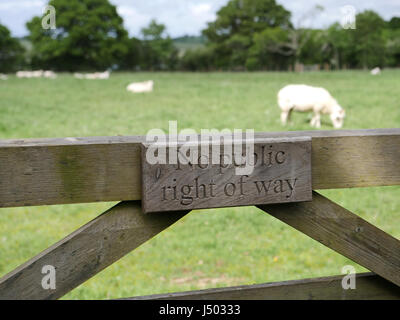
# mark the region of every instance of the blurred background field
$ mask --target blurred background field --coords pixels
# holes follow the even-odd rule
[[[1,112],[0,123],[1,138],[58,137],[75,136],[130,135],[146,134],[149,129],[158,128],[168,131],[168,120],[177,120],[180,129],[191,128],[198,130],[202,128],[252,128],[259,131],[309,130],[310,113],[295,113],[290,126],[282,127],[280,123],[280,111],[277,105],[277,93],[285,84],[298,83],[326,87],[347,112],[344,129],[384,128],[398,127],[400,120],[400,70],[386,70],[383,74],[377,77],[371,76],[368,72],[354,71],[292,73],[281,72],[231,73],[114,73],[108,81],[89,81],[74,79],[70,74],[62,74],[55,80],[43,79],[18,79],[14,77],[0,83]],[[155,91],[150,94],[135,95],[126,91],[125,87],[132,81],[155,80]],[[329,117],[323,117],[321,130],[332,129]]]
[[[279,89],[288,83],[304,83],[327,88],[347,112],[344,129],[391,128],[400,126],[400,70],[385,70],[375,78],[365,71],[346,71],[295,73],[281,72],[235,73],[113,73],[108,81],[86,81],[73,78],[71,74],[60,74],[57,79],[18,79],[13,76],[0,83],[0,139],[46,137],[145,135],[148,130],[158,127],[168,132],[168,120],[178,120],[178,130],[186,128],[196,129],[251,128],[257,131],[309,130],[310,114],[294,113],[290,124],[286,128],[280,125],[276,96]],[[343,265],[353,264],[358,272],[365,270],[344,258],[255,208],[248,207],[195,211],[173,226],[65,296],[70,299],[104,299],[215,287],[257,283],[340,274]],[[115,203],[99,203],[72,205],[0,209],[0,277],[103,212]],[[322,191],[325,195],[396,237],[400,237],[400,187],[385,187]],[[150,80],[155,80],[155,91],[150,94],[133,95],[124,89],[132,81]],[[332,129],[329,118],[324,116],[321,129]]]

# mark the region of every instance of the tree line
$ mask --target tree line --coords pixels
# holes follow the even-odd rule
[[[201,71],[226,70],[293,70],[300,64],[336,69],[386,67],[400,67],[400,17],[394,17],[389,21],[385,21],[378,13],[369,10],[356,14],[356,29],[345,29],[337,22],[324,29],[306,28],[300,21],[294,24],[290,12],[274,0],[231,0],[217,12],[217,18],[202,31],[202,38],[206,41],[192,48],[179,49],[173,39],[168,35],[165,25],[153,21],[141,30],[141,37],[129,37],[115,6],[107,0],[52,0],[48,3],[56,8],[56,29],[43,29],[41,21],[46,15],[35,17],[26,24],[30,34],[24,39],[14,39],[5,26],[0,25],[0,72],[9,72],[22,69],[50,69],[58,71],[97,70],[111,69],[124,70],[178,70]],[[316,6],[308,14],[309,19],[315,18],[324,8]]]

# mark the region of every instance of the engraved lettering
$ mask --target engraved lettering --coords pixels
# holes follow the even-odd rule
[[[230,197],[234,195],[236,190],[236,185],[233,183],[227,183],[224,187],[224,192],[226,196],[230,196]]]
[[[293,183],[292,185],[290,179],[286,179],[285,181],[286,181],[288,185],[290,190],[290,194],[285,197],[290,198],[292,196],[297,180],[297,179],[296,177],[293,181]]]
[[[216,197],[215,193],[214,195],[214,191],[213,187],[216,185],[212,180],[210,184],[209,183],[210,187],[210,196],[212,197]]]
[[[184,205],[189,205],[193,203],[193,197],[189,196],[191,192],[193,186],[189,185],[183,185],[181,189],[182,197],[181,204]]]
[[[281,180],[277,180],[275,181],[274,182],[275,186],[274,188],[274,192],[277,193],[282,193],[284,192],[283,185],[283,181]]]
[[[234,153],[237,148],[226,153],[226,149],[218,155],[219,163],[213,163],[212,147],[208,147],[209,154],[200,154],[188,148],[179,150],[176,146],[173,147],[176,153],[177,163],[169,164],[149,164],[145,160],[142,164],[143,180],[143,212],[152,212],[248,205],[308,201],[312,199],[311,173],[311,138],[296,138],[294,142],[288,138],[283,139],[271,139],[267,142],[256,142],[250,151],[241,149],[239,156]],[[251,172],[237,173],[236,168],[251,167]],[[203,146],[198,145],[198,150]],[[188,152],[193,152],[189,156]]]
[[[271,179],[266,186],[266,181],[254,181],[254,185],[255,184],[259,195],[261,194],[264,189],[264,191],[265,195],[266,193],[267,195],[270,188],[272,181]]]
[[[206,187],[206,185],[204,184],[200,184],[199,186],[198,177],[197,179],[196,177],[195,182],[196,198],[207,198]],[[203,196],[204,197],[199,197],[199,189],[202,188]]]
[[[243,182],[244,177],[248,178],[249,176],[247,175],[243,175],[245,176],[241,176],[239,183],[240,187],[240,195],[243,195],[241,196],[245,195],[244,192],[243,188],[243,184],[245,184],[244,180]]]
[[[283,164],[285,161],[286,160],[284,156],[285,156],[285,152],[281,151],[280,151],[276,153],[275,160],[278,164]],[[280,159],[282,160],[279,160]]]

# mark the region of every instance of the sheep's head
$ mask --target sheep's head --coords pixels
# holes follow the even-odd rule
[[[340,105],[336,105],[333,111],[330,115],[331,120],[333,124],[334,128],[338,129],[342,127],[343,125],[344,120],[345,116],[345,111]]]

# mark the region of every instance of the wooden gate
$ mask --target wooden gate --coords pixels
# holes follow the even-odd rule
[[[141,145],[145,137],[114,137],[8,140],[0,141],[0,207],[9,207],[114,201],[121,202],[9,273],[0,279],[0,299],[58,299],[186,215],[189,211],[171,212],[160,214],[143,214],[141,207]],[[357,290],[343,290],[341,284],[342,276],[310,279],[167,294],[132,298],[171,299],[400,299],[400,241],[313,190],[313,200],[308,202],[262,205],[258,208],[368,269],[372,272],[357,274]],[[312,137],[312,190],[325,189],[400,185],[400,129],[382,129],[376,130],[327,131],[264,133],[255,134],[257,138],[295,137],[306,136]],[[57,283],[56,289],[44,290],[41,285],[42,269],[46,265],[55,266]]]

